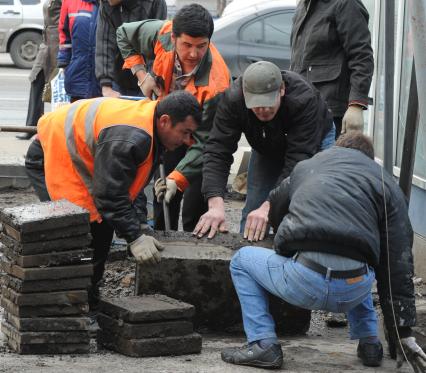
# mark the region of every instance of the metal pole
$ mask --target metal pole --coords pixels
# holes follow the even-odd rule
[[[385,34],[384,43],[385,47],[384,62],[384,75],[385,79],[384,84],[384,160],[384,167],[391,175],[393,172],[393,114],[394,82],[394,34],[395,12],[395,5],[394,0],[384,0],[385,8]]]
[[[419,107],[414,57],[413,59],[409,93],[407,109],[405,133],[402,153],[401,168],[399,183],[401,188],[408,200],[410,199],[412,180],[415,158],[417,140],[417,136],[419,124]]]

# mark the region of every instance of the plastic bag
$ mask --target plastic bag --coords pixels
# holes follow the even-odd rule
[[[53,77],[50,83],[51,87],[51,110],[53,111],[62,106],[66,104],[70,103],[70,97],[66,93],[64,85],[65,83],[64,69],[60,68],[56,76]]]

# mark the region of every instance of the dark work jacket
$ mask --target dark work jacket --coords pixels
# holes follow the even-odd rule
[[[292,52],[290,70],[299,73],[319,89],[333,113],[333,116],[340,117],[344,115],[349,103],[355,103],[365,107],[368,103],[368,95],[374,68],[373,54],[371,46],[371,38],[368,26],[369,14],[360,0],[301,0],[298,4],[294,18],[291,38]]]
[[[402,192],[391,176],[383,170],[383,181],[381,166],[357,150],[335,146],[314,156],[310,159],[299,163],[288,178],[277,188],[270,193],[269,200],[271,204],[270,221],[277,231],[274,242],[276,252],[285,256],[291,256],[298,251],[313,251],[331,253],[365,262],[374,267],[376,276],[381,305],[383,309],[388,330],[392,330],[393,320],[390,305],[388,278],[388,255],[391,272],[391,284],[397,323],[399,327],[409,327],[415,325],[416,316],[413,280],[414,273],[412,251],[413,233],[408,214],[407,202]]]
[[[281,165],[282,169],[277,185],[288,176],[297,162],[311,157],[318,152],[323,137],[332,127],[331,115],[324,101],[317,90],[297,74],[287,71],[282,71],[282,75],[285,86],[285,94],[281,101],[281,105],[275,117],[269,122],[263,122],[258,119],[251,109],[247,109],[242,92],[242,78],[237,78],[225,92],[219,103],[212,128],[203,153],[203,179],[202,192],[205,198],[224,195],[230,167],[233,161],[233,154],[237,149],[242,132],[254,150]]]
[[[96,76],[101,86],[112,86],[114,81],[120,88],[128,90],[141,91],[137,85],[137,79],[134,78],[130,70],[122,68],[124,62],[117,46],[116,31],[119,26],[126,22],[131,22],[140,21],[148,19],[166,19],[167,15],[167,6],[165,0],[124,0],[120,5],[110,6],[107,0],[102,0],[98,20],[96,39],[96,49],[95,66]]]

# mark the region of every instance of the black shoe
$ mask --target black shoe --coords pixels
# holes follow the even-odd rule
[[[362,360],[364,366],[372,367],[376,367],[380,366],[383,358],[383,348],[381,342],[374,343],[370,343],[366,342],[368,343],[363,343],[358,345],[357,352],[358,357]]]
[[[24,134],[16,135],[17,140],[18,139],[23,140],[27,140],[31,139],[34,134],[28,133],[22,133]]]
[[[257,367],[268,369],[277,369],[281,368],[283,361],[283,353],[280,345],[274,344],[265,349],[261,348],[257,343],[253,343],[241,347],[229,348],[222,350],[221,355],[223,361],[233,364]]]

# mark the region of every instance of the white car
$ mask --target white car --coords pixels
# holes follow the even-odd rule
[[[42,33],[44,26],[43,13],[42,8],[43,4],[43,0],[0,0],[0,53],[9,52],[15,65],[20,68],[31,68],[37,55],[39,46],[42,40]]]

